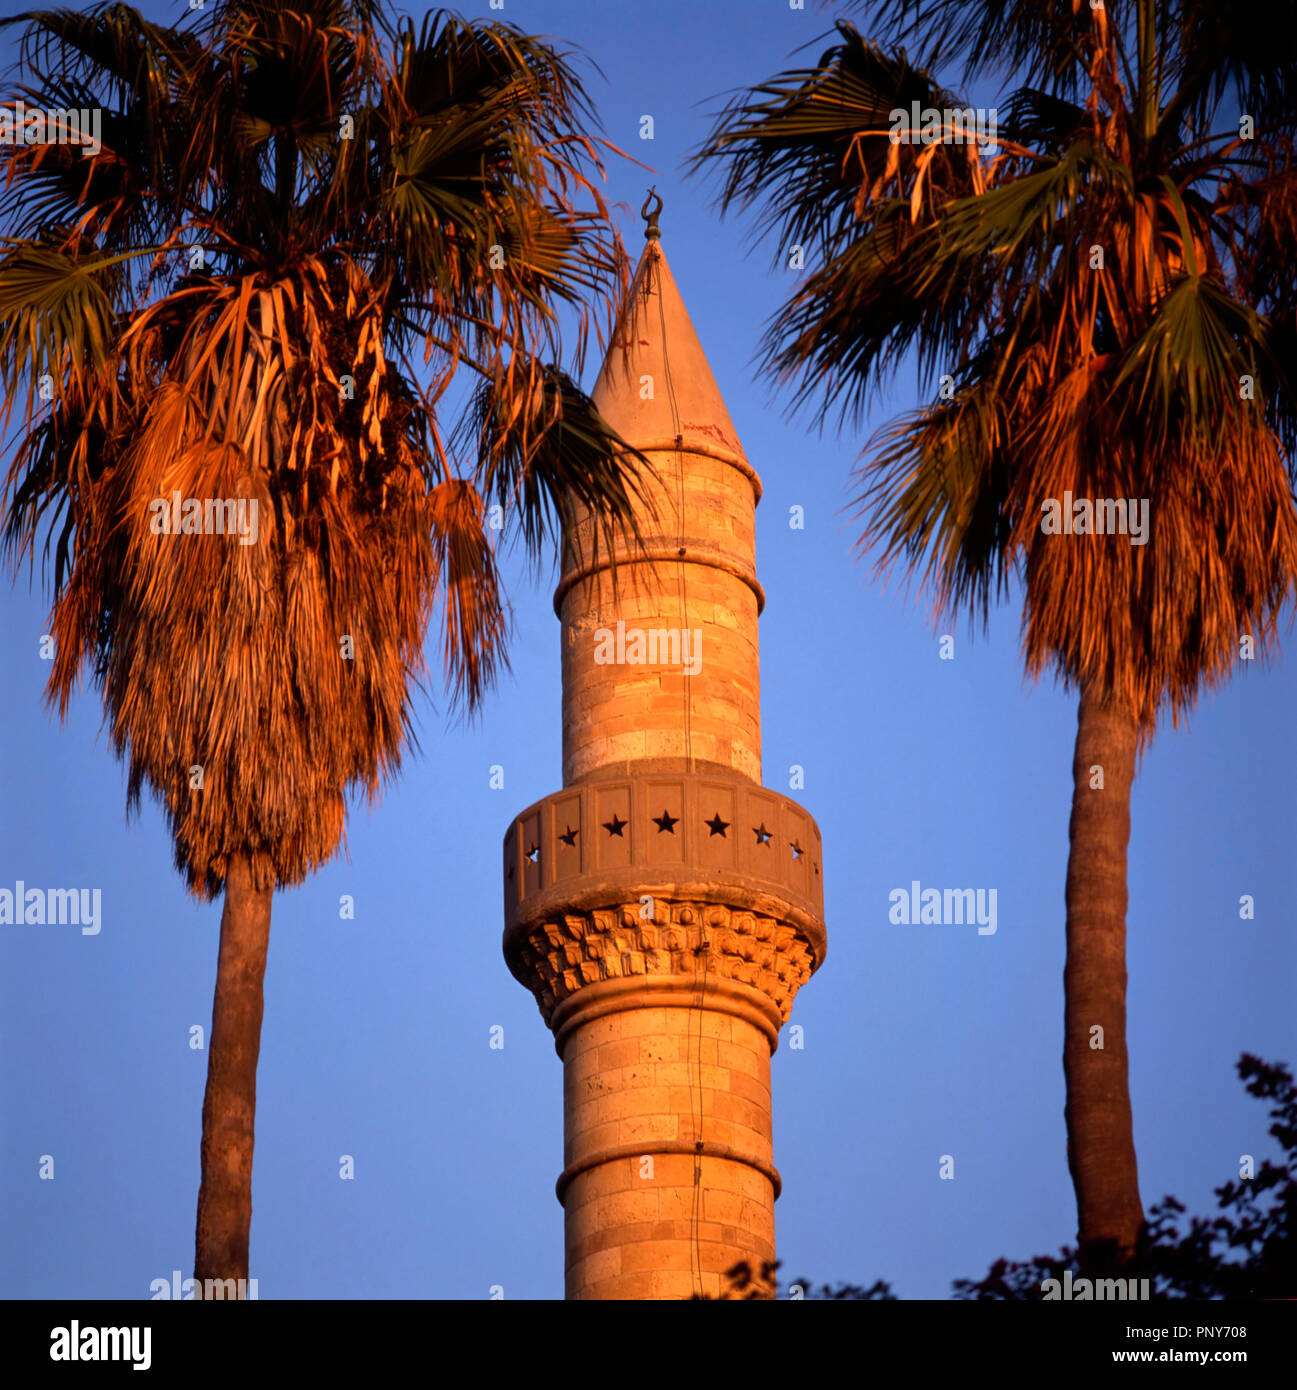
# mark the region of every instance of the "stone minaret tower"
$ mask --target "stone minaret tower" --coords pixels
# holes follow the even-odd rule
[[[504,838],[505,954],[509,969],[535,995],[564,1065],[565,1162],[556,1190],[565,1211],[567,1298],[680,1299],[727,1290],[726,1271],[745,1261],[756,1278],[775,1257],[774,1204],[782,1183],[773,1162],[770,1059],[796,993],[825,957],[820,834],[812,817],[792,800],[762,787],[757,618],[766,600],[755,573],[754,522],[762,485],[743,450],[669,269],[649,204],[646,244],[593,396],[604,417],[654,464],[640,552],[618,552],[615,585],[606,553],[578,523],[553,604],[562,624],[563,788],[518,814]]]

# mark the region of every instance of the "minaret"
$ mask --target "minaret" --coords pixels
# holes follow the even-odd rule
[[[820,835],[813,818],[795,802],[761,786],[758,621],[765,597],[755,573],[754,529],[761,484],[743,450],[669,269],[657,232],[661,201],[647,220],[646,244],[592,397],[605,418],[652,462],[639,550],[618,549],[614,584],[606,546],[594,547],[587,520],[577,523],[553,604],[562,624],[563,788],[517,815],[504,839],[505,955],[511,972],[534,993],[564,1066],[565,1144],[557,1195],[565,1210],[566,1296],[570,1299],[683,1299],[727,1290],[726,1271],[744,1261],[758,1280],[775,1257],[774,1204],[782,1183],[773,1162],[770,1059],[797,992],[825,957]]]

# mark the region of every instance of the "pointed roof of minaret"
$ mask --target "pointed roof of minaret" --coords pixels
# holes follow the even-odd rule
[[[693,443],[718,447],[747,461],[741,444],[662,249],[654,213],[650,218],[645,202],[646,242],[591,397],[603,416],[627,442],[639,448],[666,447],[680,435],[686,448]],[[644,377],[652,378],[652,396],[645,398]]]

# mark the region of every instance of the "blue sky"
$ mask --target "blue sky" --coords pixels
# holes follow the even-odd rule
[[[756,563],[769,600],[761,624],[764,782],[788,794],[790,764],[806,768],[801,800],[822,827],[829,956],[794,1006],[806,1047],[773,1057],[775,1158],[785,1183],[776,1214],[783,1275],[892,1284],[902,1298],[946,1298],[952,1278],[981,1275],[995,1257],[1041,1254],[1074,1237],[1075,1213],[1064,1153],[1062,1049],[1063,902],[1075,699],[1022,678],[1015,606],[996,612],[988,636],[930,623],[926,605],[877,583],[855,555],[849,474],[870,431],[915,401],[915,379],[904,371],[859,436],[820,435],[753,375],[761,326],[795,282],[745,242],[750,223],[715,218],[712,185],[680,174],[723,92],[769,77],[830,26],[830,12],[769,0],[635,5],[509,0],[497,17],[577,43],[603,70],[588,81],[610,139],[655,171],[612,159],[609,183],[629,249],[638,254],[646,182],[663,194],[663,245],[750,461],[763,477]],[[559,633],[551,587],[512,562],[513,667],[472,725],[447,723],[442,699],[421,702],[421,745],[378,807],[349,818],[347,855],[275,901],[259,1079],[251,1269],[263,1298],[465,1298],[562,1297],[561,1067],[532,997],[509,976],[501,952],[500,840],[513,814],[560,785]],[[187,897],[158,811],[124,822],[125,775],[110,753],[94,691],[83,691],[62,726],[42,706],[47,597],[24,576],[0,603],[0,883],[102,889],[102,928],[0,926],[0,1189],[6,1214],[1,1296],[148,1298],[151,1281],[191,1269],[206,1053],[189,1049],[191,1026],[209,1027],[220,910]],[[1136,1140],[1146,1207],[1168,1191],[1202,1211],[1245,1153],[1270,1154],[1264,1108],[1246,1096],[1232,1069],[1241,1051],[1295,1061],[1292,805],[1297,684],[1291,657],[1204,698],[1187,728],[1160,734],[1135,781],[1129,881],[1129,1039]],[[999,929],[891,925],[888,894],[912,882],[997,889]],[[955,659],[939,660],[938,634],[955,631]],[[654,115],[655,141],[638,139],[642,114]],[[1239,920],[1243,893],[1255,896],[1255,920]],[[338,919],[342,894],[355,898],[355,920]],[[340,1156],[354,1156],[355,1180],[339,1179]],[[791,506],[805,508],[805,530],[789,529]],[[39,1179],[41,1155],[54,1156],[54,1180]],[[504,789],[489,789],[491,765],[504,766]],[[944,1154],[954,1155],[954,1180],[937,1175]]]

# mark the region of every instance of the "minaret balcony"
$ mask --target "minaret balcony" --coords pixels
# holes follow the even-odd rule
[[[692,969],[692,958],[703,945],[723,956],[727,974],[773,998],[778,1014],[786,1019],[793,995],[826,954],[820,832],[811,814],[793,800],[744,779],[718,776],[643,774],[576,784],[534,803],[515,818],[504,838],[505,954],[513,974],[535,992],[547,1020],[560,1000],[585,984],[631,975],[678,974]]]

